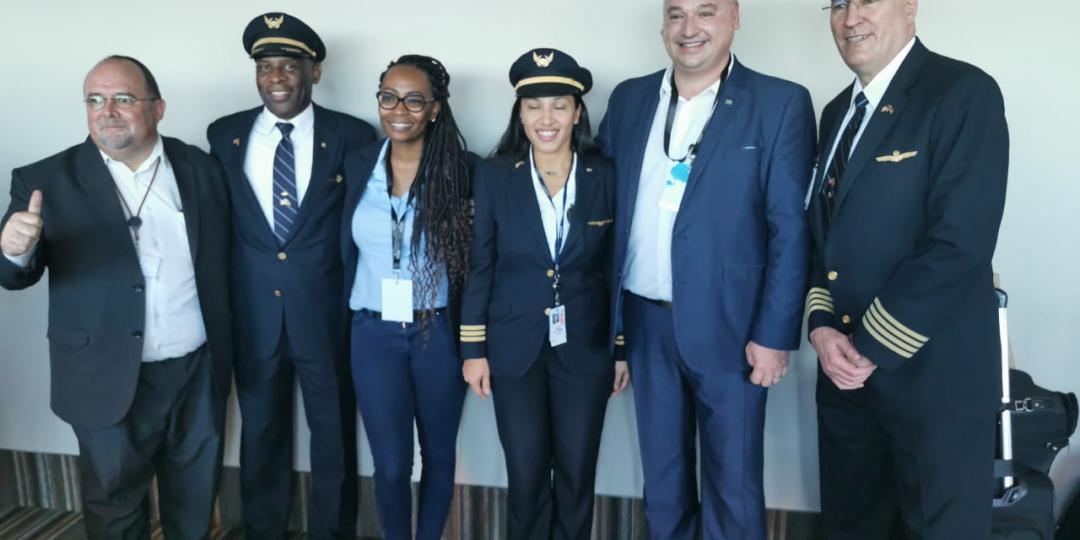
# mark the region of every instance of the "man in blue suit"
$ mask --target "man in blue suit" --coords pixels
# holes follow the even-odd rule
[[[326,49],[316,33],[300,20],[284,13],[269,13],[252,19],[243,36],[245,50],[255,61],[256,83],[264,106],[227,116],[212,123],[207,132],[212,151],[227,171],[233,207],[233,305],[237,350],[235,367],[237,392],[242,417],[241,444],[241,486],[244,514],[249,536],[262,539],[284,538],[289,513],[293,468],[294,374],[299,380],[311,435],[312,490],[307,518],[309,538],[355,537],[356,488],[355,405],[344,355],[346,330],[343,273],[338,239],[345,188],[343,158],[349,148],[374,137],[374,128],[358,119],[312,104],[312,88],[321,75]]]
[[[1005,202],[1009,143],[1002,93],[991,76],[971,65],[930,52],[916,36],[917,0],[832,0],[829,22],[841,58],[856,76],[823,110],[817,174],[808,201],[814,246],[807,303],[810,338],[820,360],[817,394],[822,513],[826,539],[887,539],[898,513],[905,537],[929,540],[990,538],[996,419],[1001,390],[997,306],[991,263]]]
[[[814,148],[814,119],[808,92],[800,86],[754,72],[736,61],[729,49],[740,19],[738,0],[668,0],[664,2],[662,37],[673,66],[668,69],[621,83],[613,92],[600,132],[601,143],[617,168],[617,203],[614,260],[618,286],[613,295],[612,344],[625,342],[632,376],[644,473],[645,511],[652,537],[666,539],[759,539],[765,536],[763,484],[763,432],[767,386],[777,383],[787,370],[788,351],[798,347],[807,275],[809,239],[803,204]],[[696,475],[697,437],[701,453],[700,503]]]

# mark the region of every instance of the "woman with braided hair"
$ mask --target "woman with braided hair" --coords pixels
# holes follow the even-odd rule
[[[467,273],[467,258],[470,235],[470,171],[477,158],[467,152],[465,142],[454,120],[448,100],[450,77],[438,59],[419,55],[405,55],[390,64],[382,74],[376,96],[381,126],[387,138],[355,151],[347,161],[346,178],[360,180],[348,186],[341,234],[347,281],[346,293],[351,313],[351,366],[360,414],[373,453],[376,508],[387,540],[412,539],[411,486],[414,420],[418,430],[422,461],[416,539],[437,539],[441,536],[453,495],[456,436],[465,393],[457,351],[456,308]]]

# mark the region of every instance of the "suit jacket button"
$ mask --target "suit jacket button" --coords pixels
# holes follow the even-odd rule
[[[827,277],[829,281],[837,281],[838,277],[839,277],[838,272],[834,271],[830,271],[829,273],[828,271]]]
[[[547,277],[551,278],[554,277],[555,274],[553,269],[548,269],[546,272]]]
[[[277,255],[278,260],[283,261],[287,260],[288,256],[287,256],[286,252],[279,252]]]
[[[141,340],[143,336],[143,332],[139,331],[136,331],[132,333],[132,335],[133,339],[138,340],[136,341]]]
[[[279,298],[283,296],[283,291],[279,289],[275,289],[273,293],[275,297],[277,297]]]
[[[844,324],[847,325],[851,324],[852,318],[848,315],[843,315],[841,319]]]
[[[549,316],[551,311],[550,308],[545,308],[544,310],[544,314],[545,316]]]

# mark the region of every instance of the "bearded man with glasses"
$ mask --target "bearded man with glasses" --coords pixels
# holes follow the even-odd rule
[[[72,425],[80,448],[81,499],[88,538],[150,538],[149,490],[157,475],[161,523],[166,539],[207,538],[219,479],[226,398],[231,385],[232,345],[228,297],[229,217],[224,178],[216,161],[197,148],[156,132],[166,108],[152,73],[140,62],[130,57],[111,56],[97,64],[85,78],[84,95],[90,136],[85,142],[13,172],[10,204],[0,236],[0,286],[17,290],[34,285],[48,268],[50,290],[48,331],[51,366],[51,404],[55,414]]]

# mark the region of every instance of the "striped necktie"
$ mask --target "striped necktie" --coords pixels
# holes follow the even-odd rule
[[[830,167],[821,191],[824,202],[826,224],[831,225],[833,210],[833,200],[848,163],[852,151],[854,140],[860,128],[867,109],[868,99],[861,91],[855,98],[855,111],[847,125],[836,147]]]
[[[274,233],[280,245],[284,245],[292,229],[298,211],[299,203],[297,196],[294,149],[289,136],[294,127],[291,123],[280,122],[275,125],[282,132],[282,138],[277,147],[274,160],[273,175]]]

